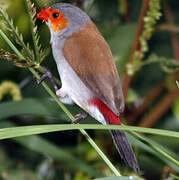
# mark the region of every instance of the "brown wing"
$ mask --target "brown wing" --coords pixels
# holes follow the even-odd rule
[[[118,74],[113,58],[111,51],[108,45],[94,24],[95,23],[91,23],[87,25],[83,29],[78,32],[74,33],[71,37],[69,37],[65,43],[63,51],[65,59],[66,59],[73,69],[88,88],[99,98],[116,114],[118,114],[123,111],[124,106],[124,102]]]

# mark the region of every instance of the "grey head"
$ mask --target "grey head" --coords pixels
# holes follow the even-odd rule
[[[68,19],[69,23],[68,27],[67,27],[60,32],[59,32],[58,36],[61,40],[62,39],[66,37],[68,37],[73,34],[72,33],[77,31],[82,28],[87,24],[91,22],[91,21],[88,15],[83,11],[79,8],[70,4],[66,3],[57,3],[48,8],[56,9],[63,13],[64,17]]]

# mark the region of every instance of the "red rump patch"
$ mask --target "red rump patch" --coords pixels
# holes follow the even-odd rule
[[[96,106],[103,115],[106,120],[107,120],[109,124],[117,125],[121,125],[119,117],[112,112],[102,101],[97,98],[95,98],[90,100],[89,99],[88,104],[91,105]]]

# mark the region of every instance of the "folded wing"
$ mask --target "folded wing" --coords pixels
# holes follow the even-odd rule
[[[83,29],[78,32],[74,33],[72,36],[67,39],[64,45],[63,52],[65,58],[86,86],[100,99],[117,115],[118,115],[122,112],[124,108],[124,104],[123,95],[118,74],[113,58],[111,51],[108,45],[94,24],[92,23],[86,25]]]

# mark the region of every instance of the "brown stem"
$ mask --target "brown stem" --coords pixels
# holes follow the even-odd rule
[[[175,100],[178,95],[179,97],[179,89],[178,89],[174,90],[175,91],[169,93],[163,97],[163,98],[152,110],[139,124],[138,126],[145,127],[151,127],[155,125],[156,123],[164,113],[168,112],[167,111],[171,106]]]
[[[173,51],[175,58],[179,60],[179,43],[177,35],[175,32],[170,32],[171,38],[171,42],[173,49]],[[167,23],[171,25],[175,24],[174,23],[174,19],[172,15],[171,11],[166,1],[163,1],[163,5],[165,16],[167,20]]]
[[[162,31],[167,31],[175,33],[179,33],[179,26],[172,24],[167,24],[169,23],[165,24],[162,24],[157,26],[155,30],[155,32]]]
[[[148,108],[146,107],[149,107],[155,99],[162,91],[164,87],[164,83],[163,81],[160,83],[153,89],[152,90],[145,99],[143,103],[136,109],[135,109],[133,113],[132,113],[128,116],[126,117],[127,121],[127,122],[131,124],[135,122],[138,117]]]
[[[123,88],[122,86],[123,90],[124,99],[126,99],[127,95],[127,92],[131,82],[131,78],[125,71],[123,82]]]
[[[124,1],[126,2],[126,11],[124,17],[126,23],[130,23],[130,11],[131,13],[130,9],[130,5],[129,0]]]
[[[141,13],[139,18],[139,22],[138,24],[136,33],[135,38],[133,42],[132,49],[131,47],[131,52],[129,57],[128,62],[132,62],[134,55],[135,51],[139,48],[139,38],[142,32],[143,26],[143,19],[147,12],[149,5],[150,0],[144,0],[143,7],[142,5]],[[131,81],[131,77],[126,73],[125,72],[123,83],[123,88],[124,96],[126,99],[128,89],[130,85]]]
[[[163,98],[152,110],[139,124],[139,126],[146,127],[150,127],[154,125],[160,118],[170,107],[175,100],[176,98],[179,94],[179,89],[176,89],[174,90],[163,97]],[[171,37],[171,41],[173,49],[173,51],[175,58],[179,60],[179,43],[177,35],[175,32],[172,32],[170,33]],[[166,1],[163,1],[164,11],[165,17],[166,15],[167,23],[173,25],[174,23],[174,19],[172,15],[171,11]],[[177,78],[177,75],[178,73],[175,74]]]

